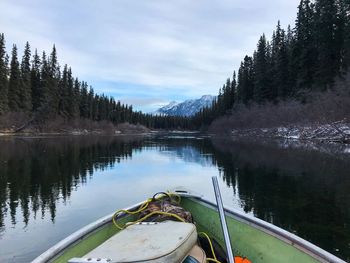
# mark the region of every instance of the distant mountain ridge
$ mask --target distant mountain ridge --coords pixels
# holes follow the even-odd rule
[[[154,114],[158,115],[169,116],[185,116],[187,117],[192,116],[199,112],[202,108],[211,106],[212,103],[215,98],[215,96],[207,95],[203,95],[200,99],[187,100],[183,102],[179,103],[175,101],[170,102],[169,104],[158,109]]]

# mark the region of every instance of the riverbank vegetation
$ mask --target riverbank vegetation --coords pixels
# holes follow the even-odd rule
[[[193,118],[196,126],[210,126],[211,131],[228,132],[234,129],[261,128],[286,125],[301,124],[305,125],[323,123],[329,121],[342,121],[349,119],[350,81],[350,0],[301,0],[298,11],[295,27],[290,26],[286,29],[282,28],[279,21],[272,35],[272,40],[268,41],[265,34],[261,36],[258,42],[256,51],[250,56],[245,56],[237,73],[233,72],[233,78],[227,80],[211,107],[203,109]]]

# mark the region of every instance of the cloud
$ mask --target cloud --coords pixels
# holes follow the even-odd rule
[[[95,91],[117,94],[126,89],[120,83],[128,87],[127,98],[134,98],[133,103],[143,103],[141,93],[149,92],[157,100],[171,99],[169,95],[181,92],[182,98],[197,97],[206,94],[215,94],[225,81],[239,65],[245,54],[252,54],[259,36],[264,33],[270,36],[279,18],[283,25],[293,24],[299,0],[268,0],[264,1],[246,0],[223,0],[214,2],[209,0],[197,1],[178,0],[174,1],[152,0],[147,1],[125,0],[87,1],[83,0],[67,1],[21,0],[15,1],[3,0],[0,5],[0,23],[5,34],[8,44],[17,43],[21,49],[27,40],[40,50],[51,50],[53,43],[57,46],[61,63],[72,66],[74,74],[94,85]],[[148,88],[143,92],[140,87]]]

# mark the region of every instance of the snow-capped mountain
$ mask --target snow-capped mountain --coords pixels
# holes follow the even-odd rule
[[[213,100],[214,100],[215,96],[208,95],[204,95],[199,99],[189,100],[183,101],[185,102],[178,103],[174,101],[170,102],[169,104],[158,109],[154,114],[162,115],[177,116],[193,116],[203,108],[206,107],[211,106]]]

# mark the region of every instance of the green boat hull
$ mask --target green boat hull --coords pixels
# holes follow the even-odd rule
[[[300,262],[311,263],[320,262],[289,244],[246,223],[244,223],[228,215],[226,218],[227,223],[234,255],[237,255],[248,258],[251,262],[258,263],[264,263],[268,262],[273,263],[281,262],[290,263]],[[217,240],[222,247],[225,247],[224,241],[222,233],[220,219],[218,213],[211,208],[197,202],[186,199],[183,203],[183,208],[190,210],[196,223],[198,231],[204,231]]]
[[[300,238],[288,232],[271,225],[258,219],[254,218],[228,210],[226,213],[226,218],[231,238],[232,246],[235,255],[246,257],[252,262],[257,263],[279,263],[283,262],[288,263],[303,262],[307,263],[324,262],[345,262],[338,258]],[[82,257],[108,239],[119,231],[107,217],[107,220],[95,229],[88,231],[75,240],[69,240],[64,244],[59,246],[48,251],[33,261],[33,263],[45,262],[66,263],[70,259],[74,257]],[[181,205],[187,210],[191,212],[197,227],[198,231],[204,231],[210,236],[214,238],[224,247],[224,243],[219,216],[214,204],[200,198],[186,197],[182,197]],[[120,219],[123,224],[130,221],[135,221],[135,216],[125,216]]]

